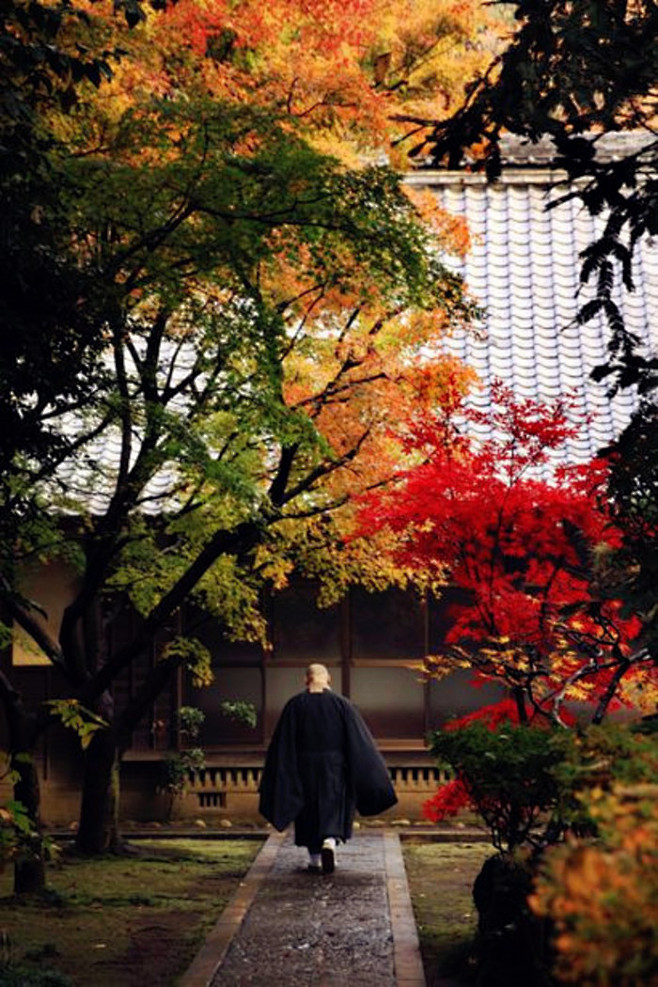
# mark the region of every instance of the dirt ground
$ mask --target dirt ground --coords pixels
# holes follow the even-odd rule
[[[179,908],[169,911],[158,910],[156,914],[141,914],[126,924],[126,942],[120,954],[115,956],[99,956],[92,965],[93,987],[107,984],[116,987],[171,987],[176,975],[185,972],[202,940],[202,935],[217,919],[221,911],[221,903],[226,901],[235,888],[235,879],[230,876],[208,874],[190,886],[186,893],[192,901],[199,901],[199,909],[184,911]],[[204,905],[208,902],[216,903],[211,912]]]

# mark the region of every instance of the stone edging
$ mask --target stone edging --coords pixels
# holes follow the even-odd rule
[[[233,896],[225,908],[189,967],[178,983],[178,987],[209,987],[223,960],[234,936],[238,931],[261,885],[269,873],[274,863],[280,847],[286,836],[285,833],[273,832],[267,839]]]
[[[397,987],[422,987],[426,985],[415,920],[412,908],[407,878],[398,834],[386,830],[383,834],[386,880],[394,950],[394,965]]]

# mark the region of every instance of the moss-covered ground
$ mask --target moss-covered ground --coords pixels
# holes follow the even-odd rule
[[[134,842],[128,855],[90,860],[63,853],[58,863],[50,866],[48,876],[49,891],[45,899],[31,897],[20,901],[10,895],[10,875],[3,875],[0,904],[0,987],[19,985],[95,987],[171,987],[186,968],[261,847],[257,840],[179,840]]]
[[[427,987],[433,987],[442,977],[452,979],[460,983],[468,983],[468,974],[472,959],[471,946],[477,923],[477,916],[472,897],[473,883],[485,859],[495,851],[486,843],[431,843],[404,841],[402,845],[410,892],[418,931]]]

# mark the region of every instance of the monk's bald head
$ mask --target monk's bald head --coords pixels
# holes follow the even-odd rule
[[[321,691],[327,688],[330,688],[331,678],[329,671],[323,664],[317,663],[312,663],[307,667],[306,674],[306,684],[308,691]]]

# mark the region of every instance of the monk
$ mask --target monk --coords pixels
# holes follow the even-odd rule
[[[361,715],[350,701],[332,691],[329,671],[323,664],[313,663],[306,668],[306,690],[292,697],[284,707],[267,752],[260,788],[260,813],[280,832],[294,821],[295,844],[307,848],[310,857],[309,870],[319,873],[334,873],[336,844],[351,837],[355,809],[365,816],[380,814],[397,802],[387,768]]]

